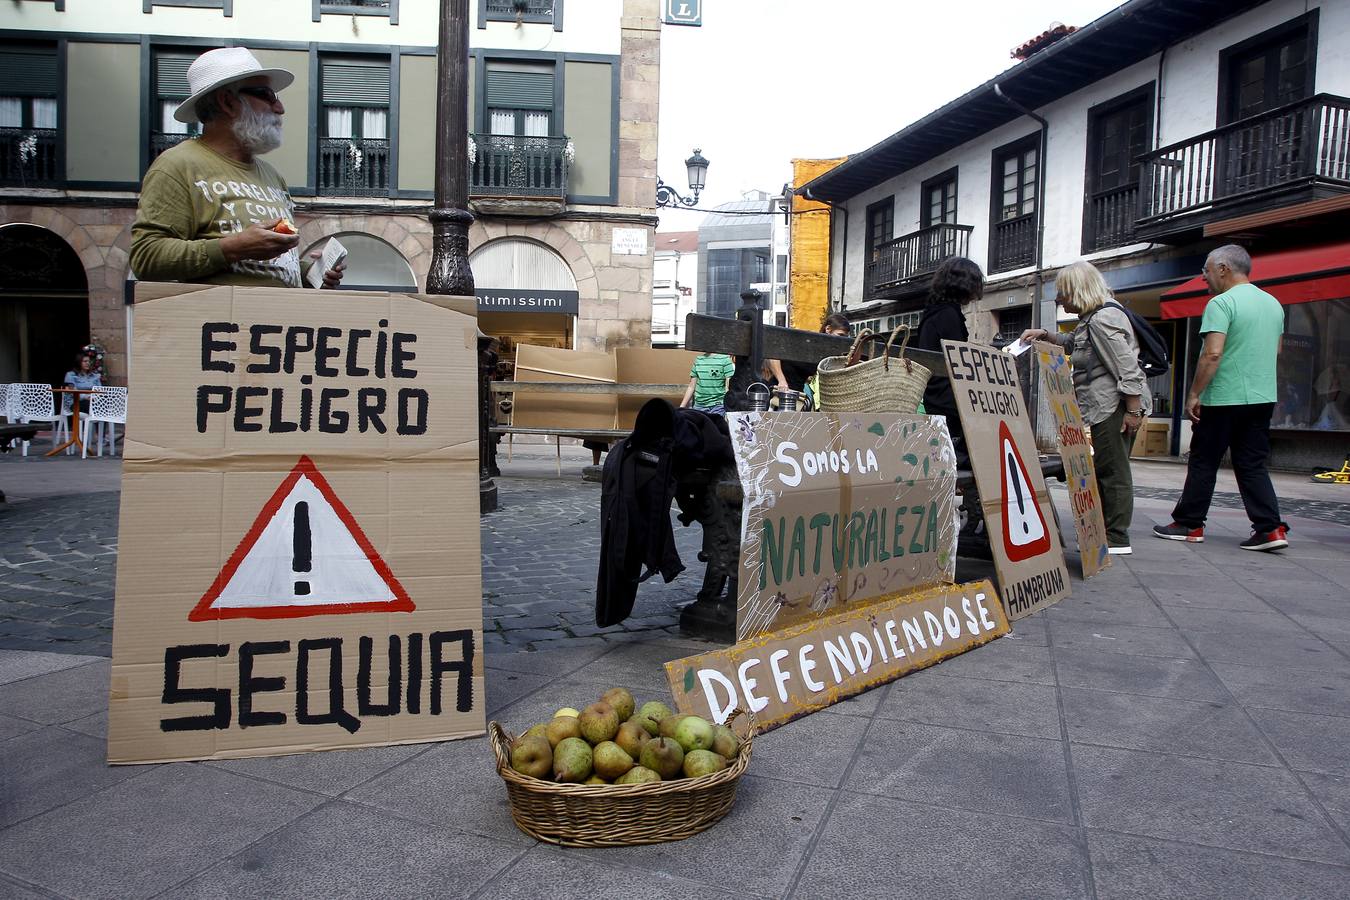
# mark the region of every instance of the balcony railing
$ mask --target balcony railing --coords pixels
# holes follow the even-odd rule
[[[1008,271],[1033,265],[1035,261],[1036,233],[1036,213],[1031,213],[993,223],[991,230],[990,241],[990,274]]]
[[[1138,216],[1139,187],[1136,182],[1089,194],[1088,199],[1084,245],[1084,252],[1093,252],[1134,243],[1135,221]]]
[[[0,187],[54,187],[60,184],[60,173],[58,169],[58,131],[54,129],[22,128],[0,128]]]
[[[570,140],[565,137],[533,137],[474,134],[475,156],[470,168],[470,195],[481,197],[555,198],[561,200],[566,198],[569,166],[572,153]]]
[[[513,17],[519,13],[528,18],[537,18],[546,17],[551,19],[554,13],[554,0],[524,0],[523,4],[518,5],[517,0],[486,0],[485,11],[490,15],[504,17],[508,16]]]
[[[169,134],[161,133],[152,133],[150,140],[150,155],[149,162],[153,163],[163,152],[186,140],[191,139],[193,135],[182,133]]]
[[[1329,184],[1350,189],[1350,99],[1323,94],[1254,116],[1141,156],[1141,182],[1140,224],[1150,223],[1302,185]]]
[[[317,191],[319,195],[357,197],[387,196],[391,185],[390,172],[391,157],[390,142],[386,139],[348,138],[321,138],[319,144],[319,158]]]
[[[938,224],[883,243],[874,248],[866,269],[865,295],[870,298],[882,293],[904,287],[933,272],[942,261],[950,256],[966,256],[972,225]]]

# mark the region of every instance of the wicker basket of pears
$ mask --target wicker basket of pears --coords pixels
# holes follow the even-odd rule
[[[734,803],[737,784],[750,760],[755,727],[747,715],[737,709],[725,725],[715,725],[701,716],[673,713],[663,702],[651,701],[638,707],[631,691],[615,687],[585,709],[563,708],[549,722],[537,724],[515,738],[497,722],[490,723],[489,732],[499,774],[505,782],[514,820],[519,828],[539,840],[570,846],[607,847],[681,840],[706,829],[726,815]]]

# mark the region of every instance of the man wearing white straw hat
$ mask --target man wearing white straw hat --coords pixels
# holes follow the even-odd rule
[[[284,178],[270,165],[257,157],[281,146],[283,105],[277,94],[295,80],[291,71],[263,67],[248,49],[235,47],[210,50],[194,60],[187,73],[191,95],[178,106],[173,116],[182,123],[202,122],[203,130],[199,138],[184,141],[160,155],[144,176],[136,223],[132,226],[131,267],[140,280],[198,282],[252,286],[302,287],[293,205]],[[342,264],[324,273],[324,287],[335,288],[341,280]]]

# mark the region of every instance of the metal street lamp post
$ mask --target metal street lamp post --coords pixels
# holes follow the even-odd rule
[[[474,218],[468,207],[468,97],[469,19],[468,0],[441,0],[438,47],[434,204],[429,216],[433,231],[433,251],[425,289],[430,293],[474,297],[474,281],[468,258],[468,230]],[[489,473],[488,378],[496,363],[495,340],[478,332],[478,401],[480,476],[480,512],[485,513],[497,509],[497,488]]]
[[[706,183],[706,175],[709,162],[701,153],[701,149],[695,148],[692,155],[685,161],[689,188],[693,195],[689,198],[684,197],[658,177],[656,192],[656,207],[661,208],[690,208],[696,206],[700,194]]]

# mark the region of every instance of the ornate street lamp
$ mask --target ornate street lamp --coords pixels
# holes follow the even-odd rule
[[[695,148],[692,155],[685,162],[687,170],[689,189],[693,195],[689,198],[683,197],[672,187],[664,183],[659,176],[656,191],[656,206],[670,208],[693,207],[697,204],[699,195],[706,183],[706,177],[709,161],[703,157],[699,148]]]

